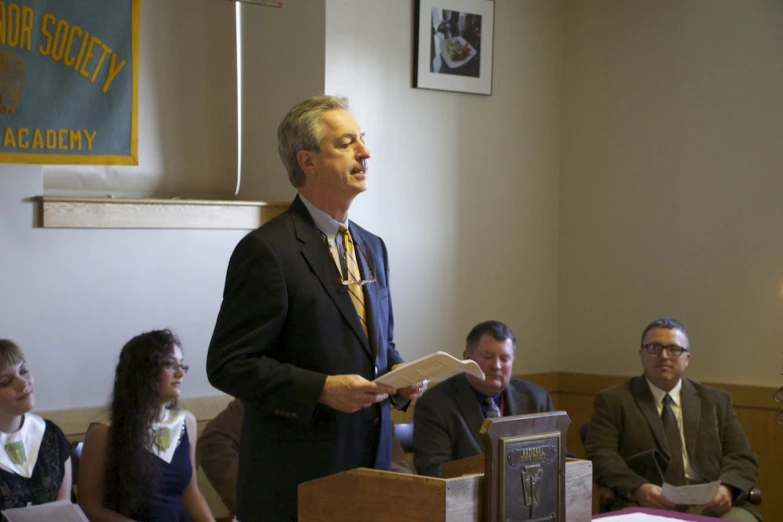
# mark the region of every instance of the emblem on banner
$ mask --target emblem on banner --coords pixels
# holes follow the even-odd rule
[[[22,85],[24,66],[24,62],[16,58],[16,53],[13,51],[0,51],[0,113],[14,113],[16,109],[17,104]]]
[[[541,465],[529,465],[522,468],[522,482],[523,496],[525,505],[531,507],[538,506],[541,495],[541,489],[544,470]]]
[[[171,435],[169,427],[162,427],[154,431],[154,435],[153,442],[156,447],[162,451],[166,451],[169,447],[171,442]]]
[[[21,441],[16,441],[14,442],[10,442],[5,445],[5,450],[12,462],[19,465],[26,463],[27,458],[24,445]]]

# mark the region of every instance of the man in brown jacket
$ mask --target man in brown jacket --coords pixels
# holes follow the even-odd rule
[[[683,374],[691,359],[689,337],[683,325],[672,318],[661,318],[649,324],[642,333],[640,355],[644,375],[632,378],[624,384],[601,392],[595,397],[594,410],[585,444],[587,458],[593,461],[595,482],[599,485],[611,488],[617,494],[613,510],[636,505],[662,509],[676,509],[731,520],[754,522],[761,519],[745,501],[751,488],[755,485],[758,473],[757,462],[733,408],[730,394],[684,378]],[[662,484],[682,485],[720,481],[718,494],[703,506],[677,506],[662,494]]]

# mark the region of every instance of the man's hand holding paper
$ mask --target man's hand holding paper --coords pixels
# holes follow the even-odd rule
[[[375,403],[385,400],[396,391],[392,386],[369,381],[358,375],[335,375],[327,377],[319,399],[320,403],[345,413],[352,413]]]
[[[402,388],[398,389],[397,393],[409,400],[417,399],[426,391],[428,383],[428,379],[424,379],[424,380]],[[393,366],[392,371],[406,366],[406,363],[401,363]]]
[[[731,496],[726,487],[716,481],[703,484],[696,484],[684,486],[674,486],[664,482],[662,489],[662,494],[673,503],[681,505],[703,505],[717,514],[723,514],[731,508]],[[725,511],[718,513],[713,508],[719,509],[725,505]],[[725,489],[725,498],[721,491]]]

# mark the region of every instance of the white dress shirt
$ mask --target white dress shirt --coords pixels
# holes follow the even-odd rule
[[[700,476],[691,465],[687,451],[687,447],[684,435],[681,402],[682,379],[680,379],[673,389],[667,393],[672,397],[671,405],[678,427],[678,429],[682,443],[682,455],[686,480],[693,482],[703,482]],[[654,398],[659,416],[663,413],[663,400],[667,392],[657,387],[647,379],[647,383]]]

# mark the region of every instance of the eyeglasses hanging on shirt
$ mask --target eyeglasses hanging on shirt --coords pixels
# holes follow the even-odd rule
[[[364,248],[358,243],[354,242],[354,250],[363,260],[369,271],[369,278],[357,278],[352,276],[347,268],[346,251],[344,245],[336,243],[323,235],[324,242],[329,250],[330,257],[334,260],[334,265],[337,272],[338,280],[341,285],[347,286],[356,284],[362,286],[377,282],[374,269],[374,265],[370,256],[368,256]]]

